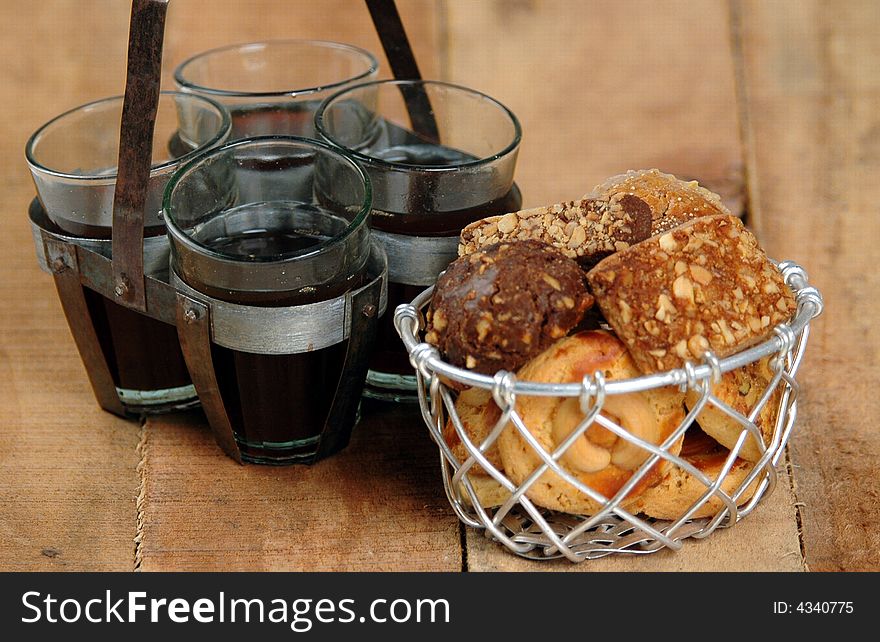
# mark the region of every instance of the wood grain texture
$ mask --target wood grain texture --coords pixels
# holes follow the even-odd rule
[[[524,133],[517,172],[527,208],[579,197],[604,178],[630,169],[657,167],[680,176],[695,178],[722,194],[733,209],[741,207],[741,155],[726,5],[723,0],[658,2],[639,0],[485,0],[447,0],[448,17],[444,43],[447,57],[443,72],[452,80],[484,91],[505,103],[520,118]]]
[[[742,157],[747,158],[753,222],[772,256],[803,262],[826,297],[826,314],[817,321],[800,379],[803,386],[801,412],[791,450],[806,562],[811,570],[880,569],[878,478],[878,340],[872,330],[879,276],[877,171],[880,167],[880,52],[873,31],[880,20],[878,4],[865,0],[842,3],[733,1],[735,44],[732,50],[728,6],[720,0],[663,3],[560,0],[398,0],[424,74],[479,88],[507,103],[521,119],[525,133],[517,175],[528,206],[579,196],[604,177],[631,167],[653,166],[700,179],[737,208],[742,199]],[[144,429],[98,411],[48,275],[38,272],[25,215],[34,190],[21,155],[27,135],[50,117],[85,101],[122,92],[129,4],[115,0],[43,0],[29,3],[0,3],[0,19],[11,28],[0,49],[9,64],[0,68],[0,86],[6,92],[0,130],[7,232],[0,238],[0,296],[9,303],[0,312],[0,569],[130,570],[135,564],[134,537],[140,537],[138,564],[142,569],[459,569],[462,562],[457,522],[443,497],[435,453],[418,418],[396,408],[367,419],[347,452],[313,468],[240,467],[221,455],[198,414],[151,420]],[[169,11],[164,70],[165,89],[174,66],[199,50],[235,42],[284,37],[328,38],[362,45],[384,59],[361,0],[256,0],[174,0]],[[680,554],[602,560],[579,565],[524,563],[472,531],[467,536],[468,569],[567,570],[796,570],[802,567],[792,498],[782,478],[778,489],[746,521],[703,542],[688,542]],[[744,155],[738,132],[733,65],[738,64],[749,148]]]
[[[172,72],[176,66],[192,55],[211,48],[232,44],[274,39],[299,38],[331,40],[360,46],[373,53],[380,62],[380,77],[391,77],[388,64],[363,0],[249,0],[245,3],[238,0],[175,0],[169,6],[164,57],[165,83],[168,89],[172,87]],[[423,75],[427,78],[438,74],[438,5],[432,0],[397,0],[397,5]]]
[[[737,2],[734,6],[741,28],[748,124],[754,145],[754,207],[759,231],[771,256],[795,260],[804,265],[825,298],[825,312],[814,324],[808,353],[799,378],[804,389],[799,418],[791,449],[807,564],[811,570],[880,570],[880,495],[877,488],[880,477],[880,398],[876,393],[880,378],[880,340],[874,328],[878,310],[880,247],[880,184],[877,180],[880,167],[880,55],[875,29],[880,22],[880,4],[868,1],[836,3],[787,1],[783,2]]]
[[[367,413],[356,429],[350,446],[344,452],[311,466],[275,467],[237,464],[220,452],[200,415],[177,415],[147,427],[143,449],[143,487],[141,506],[144,522],[138,556],[140,570],[459,570],[461,566],[458,524],[443,494],[437,454],[413,407],[390,407]]]
[[[10,31],[0,42],[0,55],[11,63],[0,66],[0,85],[3,89],[3,116],[0,120],[0,155],[4,160],[0,186],[3,196],[4,232],[0,237],[0,369],[0,532],[0,570],[131,570],[134,558],[137,424],[113,417],[98,408],[63,315],[51,277],[38,269],[27,219],[27,207],[35,192],[22,153],[30,133],[52,116],[91,99],[121,92],[128,13],[127,3],[47,0],[39,3],[0,3],[0,20]],[[86,30],[86,4],[107,14],[107,20],[97,19]]]

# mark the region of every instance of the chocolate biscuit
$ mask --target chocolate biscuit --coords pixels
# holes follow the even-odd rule
[[[604,257],[649,237],[651,233],[651,209],[645,201],[630,194],[621,193],[594,198],[586,197],[578,201],[572,201],[490,217],[472,223],[462,230],[458,254],[462,256],[499,242],[531,239],[541,241],[555,248],[569,258],[576,260],[583,266],[592,266]]]
[[[455,365],[486,374],[493,374],[499,370],[515,370],[577,325],[594,300],[587,290],[584,273],[576,263],[540,241],[529,241],[502,243],[456,259],[438,280],[428,315],[426,341],[438,347],[446,360]]]

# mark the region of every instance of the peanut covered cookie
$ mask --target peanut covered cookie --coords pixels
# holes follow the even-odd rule
[[[718,195],[702,187],[695,181],[684,181],[655,169],[647,170],[632,170],[608,179],[594,188],[592,197],[602,199],[612,199],[627,195],[637,197],[648,205],[651,215],[651,235],[661,234],[689,220],[708,215],[730,214]]]
[[[518,374],[518,380],[548,383],[580,382],[586,376],[602,370],[608,380],[638,377],[639,373],[622,343],[609,333],[601,331],[582,332],[560,340],[521,369]],[[616,495],[649,456],[648,451],[616,435],[597,423],[593,423],[568,448],[559,461],[561,466],[581,483],[608,498]],[[683,405],[684,394],[672,386],[635,393],[606,396],[601,413],[635,436],[658,446],[667,440],[685,416]],[[584,419],[578,398],[561,398],[524,395],[517,398],[516,408],[526,428],[546,452],[551,453],[561,445]],[[531,500],[543,507],[576,514],[594,514],[601,504],[549,469],[539,477],[526,493]],[[499,452],[507,475],[515,484],[520,484],[542,465],[542,460],[514,426],[508,425],[499,437]],[[655,463],[628,493],[622,504],[625,508],[663,477],[669,462]],[[670,452],[677,454],[681,445],[680,440],[670,446]]]
[[[639,368],[646,373],[681,367],[685,361],[699,361],[708,349],[723,357],[767,339],[776,324],[789,320],[795,309],[795,299],[778,270],[769,260],[754,237],[735,216],[716,215],[700,217],[604,259],[588,273],[588,280],[601,310],[616,333],[626,345]]]
[[[426,341],[437,346],[449,363],[491,375],[499,370],[515,370],[577,325],[593,302],[593,297],[587,291],[584,273],[575,262],[538,240],[499,244],[457,259],[438,280],[429,311]]]
[[[651,210],[646,202],[633,195],[622,193],[598,198],[585,197],[579,201],[572,201],[490,217],[470,224],[462,230],[458,255],[465,255],[499,242],[531,239],[539,240],[552,246],[568,257],[586,266],[592,265],[602,258],[649,237],[651,232]]]

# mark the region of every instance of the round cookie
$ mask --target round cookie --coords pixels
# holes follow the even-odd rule
[[[520,370],[519,380],[549,383],[581,382],[584,376],[601,370],[607,379],[626,379],[641,376],[623,345],[613,334],[602,331],[590,331],[576,334],[559,341]],[[595,423],[569,447],[560,460],[562,466],[582,483],[609,498],[616,494],[650,454]],[[674,387],[636,393],[607,396],[601,413],[624,428],[646,440],[658,445],[667,439],[684,417],[683,394]],[[522,396],[517,399],[517,409],[526,427],[547,453],[555,450],[583,418],[577,398]],[[552,471],[547,471],[527,490],[527,496],[538,505],[555,510],[578,514],[593,514],[600,508],[599,504]],[[499,449],[507,476],[519,485],[543,463],[514,426],[507,426],[500,436]],[[660,481],[668,464],[658,461],[629,493],[622,505],[626,507],[648,488]],[[671,447],[671,452],[678,454],[680,442]]]
[[[683,181],[670,174],[663,173],[656,169],[630,170],[623,174],[611,177],[594,188],[591,196],[598,198],[610,198],[623,194],[633,195],[647,203],[651,211],[652,220],[651,231],[652,235],[661,234],[691,219],[708,215],[731,214],[718,195],[701,186],[695,181]]]
[[[712,395],[746,417],[763,394],[773,377],[768,357],[743,367],[724,373],[720,382],[712,387]],[[698,416],[697,421],[704,432],[713,437],[719,443],[727,448],[733,448],[744,427],[740,423],[713,405],[707,404]],[[782,395],[782,385],[777,387],[755,420],[756,425],[762,433],[765,444],[769,444],[776,422]],[[739,457],[754,462],[760,460],[761,452],[754,436],[749,435],[740,450]],[[686,396],[686,405],[690,410],[698,401],[700,396],[697,391],[689,390]]]
[[[677,520],[707,491],[707,485],[676,465],[671,465],[660,483],[646,490],[628,509],[648,516],[665,520]],[[716,481],[729,454],[728,450],[701,431],[692,426],[685,435],[680,456],[707,476],[712,481]],[[739,487],[753,468],[753,464],[738,457],[721,484],[721,490],[730,495]],[[690,518],[700,518],[714,516],[725,504],[718,498],[712,495]],[[743,506],[753,495],[761,478],[759,475],[736,502]]]
[[[460,258],[453,262],[438,280],[427,317],[428,323],[425,340],[438,347],[446,360],[455,365],[486,374],[493,374],[499,370],[515,370],[578,324],[594,300],[587,290],[584,273],[575,262],[539,241],[530,240],[498,244]]]
[[[495,402],[490,391],[479,388],[468,388],[459,394],[455,404],[455,410],[467,435],[475,446],[479,446],[487,437],[501,416],[501,411]],[[444,440],[458,461],[462,463],[471,455],[459,436],[451,419],[448,419],[443,431]],[[496,469],[503,470],[503,465],[498,452],[497,441],[486,451],[485,456]],[[469,469],[473,473],[487,475],[479,464],[475,464]]]
[[[484,508],[491,508],[500,506],[506,502],[511,494],[500,484],[492,478],[487,475],[479,475],[469,472],[467,476],[477,498],[478,504]],[[463,481],[459,485],[459,490],[463,499],[469,504],[474,505]]]
[[[469,388],[460,393],[456,401],[455,408],[464,429],[473,444],[479,446],[487,437],[501,416],[501,412],[490,391],[478,388]],[[466,473],[467,477],[474,489],[480,504],[486,508],[503,504],[509,496],[509,492],[483,469],[479,464],[475,463]],[[460,438],[450,418],[444,427],[443,438],[460,464],[471,456]],[[496,441],[486,452],[485,456],[494,467],[503,473],[503,466]],[[459,485],[461,494],[470,503],[470,498],[463,483]]]

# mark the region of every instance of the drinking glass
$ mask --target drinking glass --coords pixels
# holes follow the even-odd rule
[[[201,155],[182,168],[166,188],[164,207],[172,250],[172,281],[183,293],[210,304],[212,329],[211,362],[224,409],[243,459],[255,463],[284,464],[315,461],[345,446],[358,416],[358,402],[366,373],[367,357],[379,311],[374,304],[355,309],[359,294],[385,280],[384,253],[372,246],[369,225],[371,197],[370,181],[354,160],[323,143],[305,138],[276,136],[238,140]]]
[[[178,66],[173,74],[179,91],[210,97],[225,105],[232,114],[232,139],[266,135],[295,135],[314,138],[314,111],[325,97],[351,84],[376,78],[378,64],[374,56],[365,50],[346,44],[315,40],[281,40],[233,45],[211,50],[193,56]]]
[[[119,96],[95,101],[61,114],[38,129],[26,143],[26,157],[38,195],[29,212],[36,237],[46,234],[62,242],[75,244],[112,259],[111,242],[113,200],[116,186],[123,98]],[[90,318],[125,412],[132,414],[180,409],[198,403],[182,356],[175,327],[121,305],[86,286],[83,291]],[[144,274],[162,280],[167,280],[169,249],[161,208],[163,190],[173,172],[200,152],[223,144],[230,132],[229,115],[221,105],[202,97],[163,91],[158,102],[152,160],[144,216]],[[37,241],[38,256],[43,252],[42,243]]]
[[[409,303],[421,290],[435,282],[438,275],[457,255],[458,235],[463,227],[474,220],[521,209],[522,198],[513,178],[521,135],[520,124],[513,113],[498,101],[474,89],[437,81],[377,81],[346,88],[327,98],[316,113],[316,129],[323,139],[352,155],[363,166],[372,181],[374,193],[372,223],[376,239],[386,248],[389,265],[389,306],[392,311],[400,303]],[[414,400],[415,382],[407,355],[393,326],[392,313],[380,321],[379,334],[367,381],[366,396],[393,401]]]

